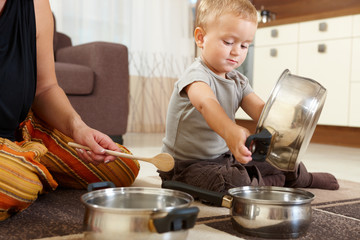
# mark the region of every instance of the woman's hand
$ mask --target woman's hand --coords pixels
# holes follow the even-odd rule
[[[76,129],[73,133],[73,137],[75,142],[89,147],[92,151],[81,149],[77,149],[78,155],[83,161],[97,165],[101,163],[107,163],[116,159],[116,157],[105,154],[105,149],[116,151],[120,151],[120,148],[112,141],[110,137],[100,132],[85,125],[85,126]]]

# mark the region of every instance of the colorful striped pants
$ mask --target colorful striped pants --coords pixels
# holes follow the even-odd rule
[[[24,140],[20,142],[13,142],[7,139],[0,138],[0,221],[4,220],[14,214],[27,208],[36,200],[39,195],[56,189],[58,185],[62,187],[81,189],[86,188],[89,183],[103,181],[112,181],[117,187],[130,186],[134,181],[138,174],[140,167],[139,162],[124,158],[119,158],[115,161],[107,164],[94,165],[85,163],[77,157],[76,151],[67,145],[68,142],[73,140],[54,129],[50,128],[30,113],[25,121],[21,124],[20,129]],[[123,152],[130,153],[124,146],[119,145]]]

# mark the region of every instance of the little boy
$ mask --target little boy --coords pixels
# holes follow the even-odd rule
[[[175,160],[175,168],[169,172],[159,172],[162,180],[172,180],[181,181],[192,185],[210,190],[224,192],[230,188],[249,185],[258,186],[265,185],[299,187],[317,187],[327,189],[338,189],[337,179],[329,173],[308,173],[302,163],[295,173],[285,173],[276,169],[266,162],[252,162],[251,153],[244,144],[249,135],[249,131],[235,123],[235,114],[240,106],[255,122],[259,119],[264,103],[253,91],[247,78],[236,70],[245,60],[249,45],[253,40],[257,27],[257,12],[253,5],[247,0],[201,0],[197,7],[196,26],[194,33],[196,44],[201,50],[201,57],[196,59],[175,84],[173,93],[170,100],[167,116],[166,131],[162,151],[171,154]]]

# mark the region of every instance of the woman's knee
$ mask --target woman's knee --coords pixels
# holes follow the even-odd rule
[[[54,178],[58,182],[60,186],[79,189],[85,189],[89,183],[104,181],[111,181],[118,187],[123,187],[130,186],[135,180],[138,174],[140,167],[138,161],[124,158],[119,158],[115,161],[107,164],[100,164],[96,166],[92,164],[85,163],[78,157],[74,148],[70,147],[67,143],[74,140],[55,129],[50,128],[34,115],[30,113],[27,118],[22,124],[23,139],[41,141],[44,146],[50,151],[41,158],[41,163],[48,168]],[[120,149],[124,152],[131,154],[129,150],[125,147],[119,144]]]
[[[0,156],[0,220],[4,220],[12,215],[25,209],[31,205],[44,190],[43,184],[38,175],[40,170],[35,167],[24,157],[15,155],[12,153],[1,151]]]

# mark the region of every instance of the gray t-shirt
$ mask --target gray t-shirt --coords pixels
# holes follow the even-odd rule
[[[166,132],[163,144],[162,151],[171,154],[176,160],[192,160],[211,159],[215,158],[229,150],[224,139],[210,128],[201,114],[191,103],[184,89],[188,85],[196,81],[200,81],[204,82],[210,86],[220,104],[230,118],[235,122],[235,114],[240,106],[243,97],[247,95],[253,91],[247,78],[239,72],[235,70],[226,74],[227,78],[223,78],[215,74],[204,64],[200,58],[197,58],[192,65],[188,68],[180,79],[175,83],[174,88],[169,104],[166,122]]]

